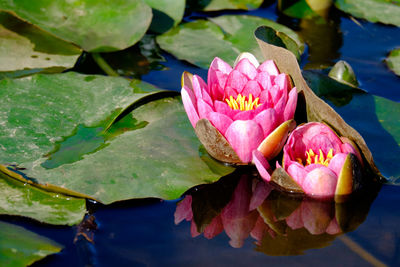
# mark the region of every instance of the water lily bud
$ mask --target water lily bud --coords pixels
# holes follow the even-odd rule
[[[207,84],[201,77],[184,72],[182,79],[182,100],[189,119],[197,135],[209,154],[220,161],[238,164],[249,164],[252,160],[252,152],[257,149],[269,160],[278,154],[281,150],[289,132],[294,126],[293,118],[297,102],[297,89],[291,87],[289,75],[280,72],[272,60],[266,61],[260,65],[254,56],[249,53],[242,53],[237,59],[233,68],[220,58],[216,58],[212,61],[208,73]]]
[[[362,163],[361,155],[354,145],[349,139],[337,136],[335,132],[325,124],[317,122],[310,122],[296,128],[290,135],[283,149],[283,168],[278,165],[271,177],[266,170],[270,166],[264,164],[259,155],[256,166],[263,178],[268,181],[272,180],[285,188],[290,184],[289,190],[296,192],[302,191],[309,196],[320,198],[333,198],[334,196],[349,195],[359,186],[358,179],[355,174],[359,175],[355,168]]]

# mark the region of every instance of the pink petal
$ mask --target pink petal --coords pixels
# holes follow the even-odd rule
[[[307,173],[304,167],[300,163],[296,162],[292,162],[291,164],[287,166],[285,162],[285,166],[286,170],[291,177],[301,186],[302,186],[307,175]]]
[[[209,94],[208,95],[207,91],[204,90],[202,93],[203,97],[202,99],[211,106],[213,105],[213,101]]]
[[[239,62],[235,67],[234,69],[241,72],[242,74],[246,75],[249,80],[250,78],[250,80],[255,78],[257,74],[257,70],[255,66],[246,58],[244,58],[239,61]]]
[[[223,227],[222,220],[220,215],[217,215],[219,216],[213,218],[210,224],[206,226],[203,233],[205,238],[210,239],[214,238],[214,237],[222,232],[224,228]]]
[[[332,219],[331,215],[332,213],[332,206],[330,202],[324,202],[318,201],[306,200],[301,203],[302,219],[305,227],[311,234],[316,235],[321,234],[325,232]]]
[[[227,103],[220,101],[216,100],[215,102],[214,100],[214,105],[215,111],[223,114],[228,116],[233,119],[233,118],[236,114],[240,112],[239,110],[232,110]]]
[[[253,80],[249,81],[248,81],[244,88],[242,92],[242,96],[243,95],[247,97],[246,99],[248,99],[248,97],[251,93],[253,97],[253,100],[259,96],[261,92],[262,91],[260,86],[258,82]]]
[[[361,164],[363,164],[363,162],[360,154],[358,150],[354,148],[349,139],[345,137],[340,137],[341,141],[342,139],[343,144],[341,145],[341,149],[343,153],[351,153],[355,155],[358,159]]]
[[[274,85],[270,88],[269,92],[271,97],[272,102],[275,104],[282,98],[283,92],[278,86]],[[285,103],[286,105],[286,102]]]
[[[265,90],[261,92],[259,96],[260,100],[260,103],[263,103],[264,105],[268,105],[268,107],[272,107],[273,105],[269,104],[272,103],[270,94],[268,90]]]
[[[235,89],[238,92],[236,93],[241,93],[241,92],[248,81],[248,79],[245,75],[240,72],[236,70],[233,70],[229,75],[226,82],[225,89],[225,93],[227,87],[231,87]]]
[[[197,227],[193,219],[191,222],[191,235],[193,238],[199,235],[201,234],[197,231]]]
[[[238,92],[233,88],[229,86],[228,86],[225,88],[224,95],[223,99],[229,99],[231,95],[235,100],[237,98],[238,94]]]
[[[272,79],[270,75],[266,72],[259,72],[255,78],[256,81],[260,84],[263,89],[263,90],[267,90],[272,87]]]
[[[275,110],[273,108],[269,108],[257,114],[254,120],[262,127],[264,135],[264,137],[266,137],[277,127],[276,114]]]
[[[325,155],[329,153],[329,150],[333,148],[333,152],[334,154],[338,151],[340,151],[340,145],[339,147],[337,143],[335,147],[335,145],[329,138],[328,136],[321,134],[322,135],[317,135],[313,136],[311,140],[310,140],[307,149],[311,148],[315,153],[319,153],[319,149],[321,149],[324,154]]]
[[[304,227],[304,224],[302,220],[302,212],[301,207],[299,207],[289,216],[285,219],[287,224],[292,230],[299,229]]]
[[[221,113],[215,112],[211,112],[208,114],[208,118],[212,125],[223,135],[224,135],[227,129],[233,122],[233,120],[229,117],[228,116]]]
[[[286,106],[284,110],[284,121],[289,120],[294,118],[295,110],[296,110],[297,102],[298,95],[296,87],[293,87],[289,94],[289,98],[286,104]]]
[[[255,122],[251,120],[241,121],[243,120],[239,120],[233,122],[226,131],[225,136],[243,163],[247,163],[251,162],[252,158],[252,151],[256,149],[263,139],[263,132],[261,127]]]
[[[346,159],[347,155],[347,153],[337,153],[330,161],[328,167],[330,169],[338,176],[339,176],[341,170]]]
[[[334,217],[331,221],[329,225],[326,230],[326,234],[327,233],[330,235],[335,235],[341,233],[342,231],[340,227],[337,222],[336,217]]]
[[[178,203],[177,202],[177,207],[175,212],[174,215],[174,220],[175,224],[178,224],[185,219],[185,220],[189,221],[192,220],[193,216],[192,209],[191,204],[192,206],[192,196],[190,195],[186,195],[184,199]]]
[[[335,193],[337,182],[338,177],[333,171],[326,167],[321,165],[321,167],[317,168],[312,171],[308,173],[303,182],[302,187],[305,192],[310,195],[318,197],[333,197]]]
[[[196,124],[199,119],[199,115],[198,114],[194,103],[196,103],[195,98],[193,91],[184,86],[181,91],[182,100],[185,110],[192,125],[195,129]]]
[[[261,241],[268,229],[268,227],[265,223],[263,218],[260,216],[259,216],[255,224],[255,225],[250,234],[252,238],[253,238],[258,241]]]
[[[285,121],[283,119],[284,117],[284,111],[286,104],[283,95],[282,98],[275,104],[274,109],[276,113],[276,121],[278,125]]]
[[[253,159],[253,163],[255,164],[258,171],[261,177],[265,180],[269,182],[271,179],[271,177],[268,171],[269,169],[270,171],[270,166],[268,162],[260,151],[256,150],[255,149],[252,153]]]
[[[274,84],[278,86],[285,94],[288,92],[288,88],[290,84],[288,79],[289,79],[288,75],[284,73],[282,73],[277,76],[276,76],[274,80]]]
[[[210,92],[212,99],[217,100],[222,100],[224,96],[224,92],[223,88],[225,87],[221,87],[218,83],[215,83],[210,85]]]
[[[253,110],[249,110],[245,111],[241,111],[239,112],[235,115],[233,120],[251,120],[253,119],[255,115],[255,111]]]
[[[207,118],[209,113],[214,111],[213,108],[202,99],[198,99],[197,102],[199,118],[201,119],[203,118]]]
[[[253,193],[251,197],[251,200],[249,205],[249,209],[250,211],[255,209],[263,203],[264,201],[268,196],[272,190],[272,187],[267,183],[261,180],[252,180],[257,182],[256,183],[254,190],[253,188]],[[254,161],[254,153],[253,155],[253,163]]]
[[[322,123],[316,122],[311,122],[298,127],[296,130],[299,134],[303,136],[302,138],[306,146],[309,146],[310,139],[311,141],[314,136],[326,136],[331,143],[332,143],[333,147],[336,150],[333,152],[339,152],[342,142],[338,136],[328,126]]]
[[[229,74],[232,70],[231,66],[223,60],[217,57],[216,56],[212,62],[211,61],[210,68],[221,71],[222,73]]]
[[[275,76],[279,75],[279,71],[275,64],[273,60],[267,60],[259,66],[257,70],[260,72],[266,72],[270,75],[275,75]]]
[[[192,79],[193,90],[197,99],[203,98],[203,91],[208,91],[207,89],[208,87],[206,83],[204,82],[202,78],[197,75],[194,75]]]

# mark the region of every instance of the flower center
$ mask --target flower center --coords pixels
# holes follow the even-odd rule
[[[310,151],[306,151],[306,153],[307,157],[305,166],[312,164],[320,164],[326,166],[328,166],[330,161],[333,157],[333,148],[331,148],[326,156],[324,156],[324,154],[320,148],[319,150],[319,154],[317,154],[311,149],[308,150]],[[296,160],[300,163],[303,164],[303,162],[301,158],[297,158]]]
[[[241,94],[238,94],[237,98],[235,100],[232,95],[230,97],[225,99],[225,100],[231,109],[235,110],[239,110],[240,109],[242,111],[252,110],[256,108],[262,104],[258,103],[259,99],[259,97],[258,97],[254,99],[253,98],[252,94],[249,94],[248,99],[249,100],[246,100],[246,96],[242,96]]]

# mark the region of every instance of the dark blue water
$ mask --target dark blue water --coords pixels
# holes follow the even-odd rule
[[[191,223],[185,220],[175,225],[174,218],[178,201],[162,201],[153,199],[128,201],[106,206],[94,203],[87,203],[97,226],[87,227],[89,236],[93,235],[93,242],[89,242],[81,236],[74,242],[78,227],[58,227],[43,225],[31,220],[18,217],[1,217],[2,220],[20,225],[41,235],[48,237],[65,246],[62,252],[48,257],[34,264],[34,266],[184,266],[240,266],[259,265],[280,266],[284,265],[303,266],[362,266],[384,264],[391,266],[400,266],[400,187],[384,185],[375,199],[369,199],[370,203],[355,203],[354,214],[358,207],[361,214],[357,227],[344,234],[329,235],[325,233],[320,241],[314,241],[322,235],[312,235],[309,230],[302,230],[305,234],[304,243],[313,240],[315,246],[302,251],[303,255],[283,256],[271,256],[271,247],[280,248],[286,246],[279,239],[269,232],[264,232],[263,246],[269,248],[260,252],[260,241],[251,236],[244,237],[240,248],[232,248],[235,244],[225,230],[212,239],[205,238],[203,234],[193,238],[191,234]],[[308,53],[302,62],[304,68],[320,64],[331,65],[342,58],[351,64],[363,89],[370,93],[400,102],[400,78],[389,71],[383,61],[391,49],[400,45],[400,28],[360,21],[361,26],[352,21],[344,14],[336,12],[332,27],[316,29],[314,35],[300,21],[278,16],[274,6],[265,6],[255,11],[235,13],[246,13],[276,20],[304,33],[306,41],[313,42],[315,36],[326,41],[307,48]],[[164,68],[140,74],[142,79],[161,87],[173,90],[180,90],[180,75],[185,70],[205,77],[207,71],[175,59],[172,55],[162,53],[167,62],[161,62]],[[328,206],[326,213],[314,213],[317,224],[323,215],[329,214],[330,219],[336,218],[335,207]],[[88,65],[77,67],[83,72],[102,73],[88,60],[82,64]],[[380,144],[379,136],[366,136],[367,143]],[[255,220],[252,212],[246,211],[247,220]],[[288,245],[283,251],[290,251],[292,246]],[[190,20],[193,14],[187,14],[186,20]],[[241,232],[239,222],[236,231]],[[205,16],[199,13],[195,16]]]

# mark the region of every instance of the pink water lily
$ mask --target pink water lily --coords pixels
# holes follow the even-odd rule
[[[289,137],[283,149],[283,168],[302,189],[306,194],[317,197],[331,198],[335,195],[343,195],[350,194],[353,190],[353,161],[358,160],[362,165],[362,160],[360,154],[353,143],[348,139],[344,137],[340,137],[329,127],[322,123],[314,122],[310,122],[296,128]],[[262,177],[269,181],[271,178],[266,169],[270,166],[259,154],[255,153],[256,161],[256,165]],[[278,163],[276,167],[280,167]]]
[[[297,102],[297,88],[291,88],[289,75],[280,72],[272,60],[266,61],[260,65],[254,56],[249,53],[243,53],[238,58],[233,68],[227,63],[218,57],[213,60],[209,69],[206,83],[198,76],[184,72],[182,79],[182,99],[187,115],[199,138],[207,150],[213,157],[225,162],[246,164],[252,162],[252,151],[258,149],[267,159],[274,158],[281,150],[289,132],[294,126],[293,118]]]

